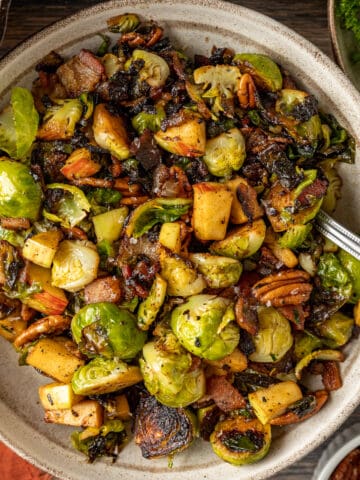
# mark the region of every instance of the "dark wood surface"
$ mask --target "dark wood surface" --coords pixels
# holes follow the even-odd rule
[[[300,1],[282,0],[237,0],[233,2],[260,12],[274,18],[302,35],[317,46],[332,58],[332,51],[327,22],[327,0],[304,0]],[[8,29],[3,43],[0,48],[0,58],[22,41],[32,34],[52,23],[83,8],[100,3],[93,0],[53,0],[49,1],[39,0],[13,0],[8,23]],[[311,480],[315,466],[323,450],[331,439],[330,439],[320,447],[289,468],[274,476],[270,480]],[[345,423],[341,429],[360,421],[360,406]],[[13,477],[4,478],[0,472],[0,477],[4,480],[13,480]]]

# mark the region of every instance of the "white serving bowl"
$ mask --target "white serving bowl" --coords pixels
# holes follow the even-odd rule
[[[0,63],[0,88],[2,104],[6,104],[11,85],[29,86],[35,76],[34,65],[53,48],[66,57],[76,53],[81,47],[97,49],[99,42],[98,32],[106,33],[106,18],[130,11],[140,14],[144,18],[153,19],[163,25],[174,43],[186,49],[188,53],[209,53],[213,45],[232,48],[237,52],[258,52],[267,54],[292,73],[298,82],[317,97],[323,110],[334,114],[343,126],[348,129],[360,145],[360,95],[336,65],[309,42],[284,26],[254,11],[229,3],[209,0],[153,1],[119,0],[97,5],[45,29],[20,46]],[[43,413],[38,401],[37,386],[48,381],[31,368],[17,366],[17,356],[10,344],[0,339],[0,426],[1,438],[16,451],[39,467],[64,480],[120,480],[169,480],[217,480],[222,477],[228,480],[261,480],[278,472],[312,450],[333,433],[360,402],[360,361],[354,344],[347,349],[347,360],[342,364],[343,388],[333,393],[329,402],[316,416],[291,428],[276,431],[270,453],[264,460],[251,466],[235,467],[221,461],[211,450],[209,444],[198,440],[193,447],[175,457],[173,469],[168,468],[167,459],[149,461],[142,458],[139,449],[132,442],[127,446],[115,464],[105,459],[88,466],[81,454],[71,448],[69,438],[72,428],[48,425],[42,421]],[[345,165],[341,170],[345,186],[337,217],[351,228],[360,230],[360,191],[358,187],[359,166]]]

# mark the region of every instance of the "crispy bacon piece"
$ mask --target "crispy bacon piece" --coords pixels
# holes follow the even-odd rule
[[[208,379],[207,384],[207,394],[211,396],[215,403],[221,410],[225,412],[229,412],[236,409],[243,408],[246,406],[246,402],[244,398],[238,390],[223,376],[213,376]]]
[[[304,207],[310,206],[313,202],[314,196],[317,200],[321,198],[325,195],[328,184],[328,180],[317,179],[313,183],[306,187],[304,189],[301,193],[297,198],[297,201]]]
[[[283,316],[293,323],[296,330],[304,330],[304,326],[307,315],[308,317],[308,312],[305,311],[303,305],[288,305],[277,308]]]
[[[319,390],[313,393],[316,403],[313,409],[303,415],[298,414],[294,412],[287,412],[282,415],[271,420],[270,423],[272,425],[282,426],[300,422],[305,420],[316,414],[323,406],[329,398],[329,393],[324,390]]]
[[[86,304],[102,302],[108,301],[106,302],[116,303],[121,300],[122,294],[120,280],[114,276],[110,276],[106,277],[100,278],[94,281],[86,286],[84,290],[84,296]]]
[[[70,97],[74,98],[85,92],[93,92],[100,81],[105,79],[105,68],[101,62],[92,52],[82,49],[79,54],[73,57],[67,62],[60,66],[57,70],[57,74],[62,84]]]

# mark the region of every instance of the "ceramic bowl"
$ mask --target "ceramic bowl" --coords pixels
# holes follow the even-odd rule
[[[356,87],[360,90],[360,62],[355,63],[351,60],[351,56],[356,52],[360,55],[360,45],[356,42],[352,33],[342,28],[339,19],[336,15],[335,8],[335,0],[328,0],[328,22],[334,54],[337,62]]]
[[[17,84],[29,86],[34,78],[34,65],[53,48],[67,58],[83,47],[97,50],[99,42],[98,32],[106,33],[106,18],[131,11],[161,23],[174,42],[187,50],[189,54],[196,52],[208,54],[213,46],[233,48],[236,52],[255,52],[267,54],[289,71],[304,88],[316,95],[323,109],[334,114],[360,145],[360,95],[336,65],[309,42],[284,26],[258,13],[230,3],[211,0],[159,0],[155,1],[122,0],[102,3],[53,25],[39,33],[16,49],[0,63],[0,88],[2,104],[6,104],[11,85]],[[211,450],[210,445],[199,440],[188,450],[175,457],[172,469],[168,468],[167,458],[150,461],[142,458],[138,447],[130,442],[114,465],[106,459],[88,465],[81,454],[71,448],[69,438],[72,428],[49,425],[43,422],[43,412],[38,400],[37,389],[39,384],[49,382],[29,367],[19,367],[17,355],[9,344],[0,339],[0,430],[2,439],[16,451],[43,469],[64,480],[120,480],[171,480],[217,480],[222,477],[231,480],[259,480],[269,477],[311,451],[334,432],[360,402],[360,359],[353,344],[347,350],[347,360],[341,365],[344,384],[342,389],[335,392],[326,406],[313,418],[288,429],[274,430],[274,438],[270,452],[264,460],[251,466],[235,467],[221,461]],[[337,216],[345,225],[360,230],[360,191],[358,187],[359,165],[344,165],[341,169],[345,187]]]

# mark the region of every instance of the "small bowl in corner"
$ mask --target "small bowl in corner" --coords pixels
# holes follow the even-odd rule
[[[360,91],[360,60],[356,63],[351,61],[351,55],[355,52],[360,52],[360,46],[356,41],[353,35],[353,33],[342,28],[340,20],[336,14],[336,7],[335,9],[336,0],[328,0],[328,6],[327,8],[328,22],[330,33],[334,56],[336,61],[355,86]]]
[[[323,452],[315,469],[312,480],[329,480],[337,467],[344,458],[352,451],[360,446],[360,424],[357,423],[335,435]]]

